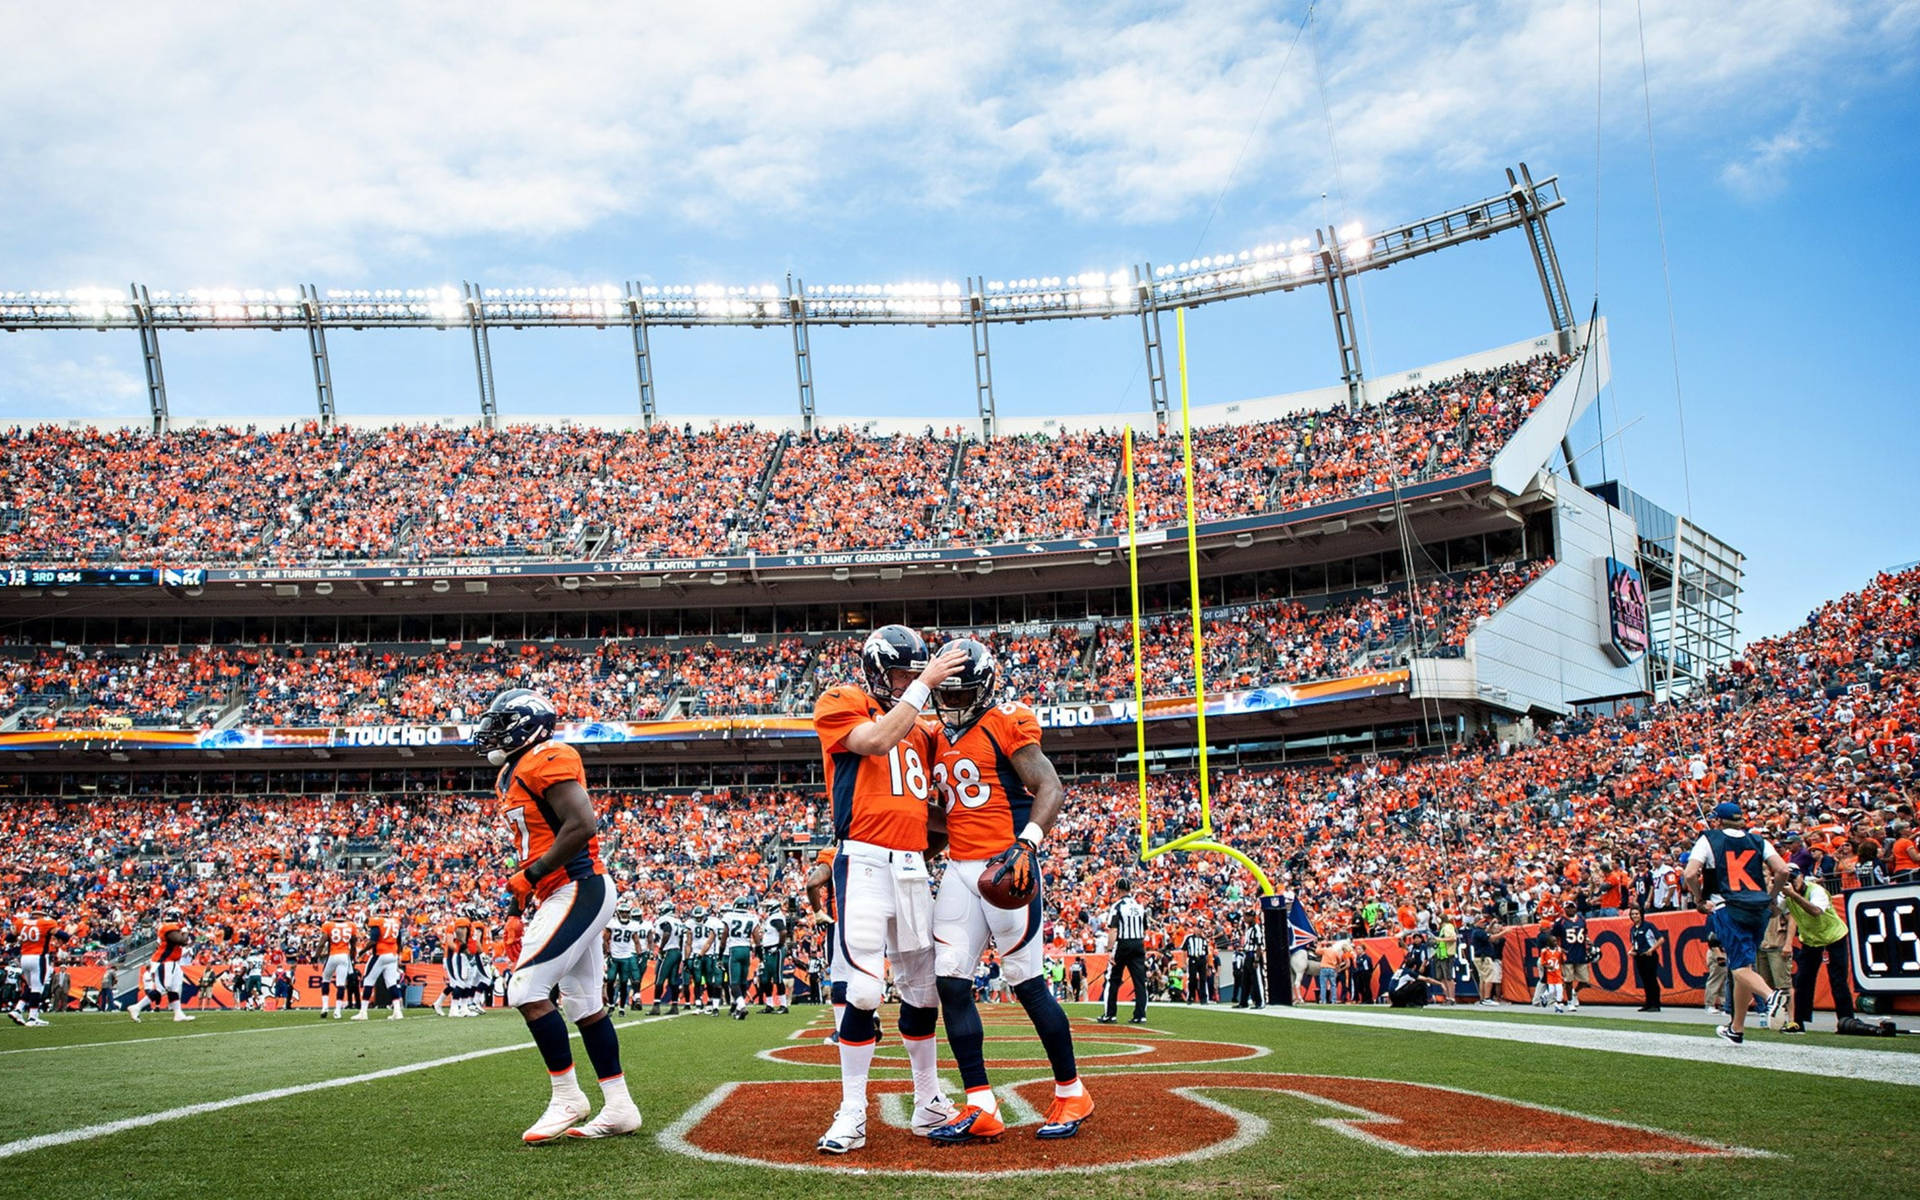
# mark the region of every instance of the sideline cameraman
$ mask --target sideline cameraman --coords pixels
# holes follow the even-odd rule
[[[1800,943],[1794,954],[1791,1022],[1780,1030],[1786,1033],[1804,1033],[1812,1019],[1816,985],[1823,961],[1834,1002],[1837,1029],[1844,1027],[1856,1014],[1850,983],[1848,929],[1829,893],[1821,884],[1798,868],[1790,868],[1790,882],[1782,891]]]

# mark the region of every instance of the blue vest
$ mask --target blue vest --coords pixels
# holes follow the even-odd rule
[[[1727,903],[1745,908],[1764,908],[1772,904],[1765,865],[1765,841],[1750,831],[1734,832],[1716,829],[1705,834],[1712,856],[1711,874],[1707,882],[1707,893],[1720,895]]]

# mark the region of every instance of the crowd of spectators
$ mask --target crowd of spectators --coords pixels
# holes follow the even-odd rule
[[[1400,485],[1461,474],[1484,467],[1574,361],[1566,356],[1542,355],[1527,361],[1485,371],[1471,372],[1396,392],[1378,404],[1355,409],[1313,410],[1265,422],[1197,428],[1192,432],[1197,514],[1201,521],[1301,508],[1356,496],[1385,493]],[[1142,528],[1185,524],[1184,449],[1178,429],[1162,437],[1136,440],[1136,523]],[[1108,510],[1125,514],[1117,494]]]
[[[649,556],[893,548],[1083,536],[1122,524],[1121,435],[1103,432],[1001,437],[984,444],[954,429],[907,437],[840,428],[784,437],[746,425],[617,431],[578,426],[323,428],[312,422],[284,429],[85,430],[49,425],[0,432],[0,562],[63,563],[284,564],[319,561],[408,561],[580,554]],[[1376,406],[1297,413],[1277,420],[1194,430],[1198,506],[1203,519],[1252,515],[1389,490],[1390,486],[1484,466],[1568,366],[1568,358],[1545,357],[1400,391]],[[1180,523],[1185,512],[1180,437],[1168,434],[1138,440],[1139,519],[1145,528]]]
[[[1576,911],[1607,914],[1636,903],[1654,911],[1683,905],[1678,871],[1712,804],[1731,795],[1745,804],[1756,825],[1840,886],[1920,875],[1913,833],[1920,734],[1920,567],[1829,603],[1790,633],[1750,644],[1742,658],[1688,696],[1664,704],[1571,716],[1540,730],[1481,736],[1433,754],[1355,758],[1225,773],[1214,779],[1213,820],[1220,837],[1264,863],[1303,898],[1325,935],[1390,931],[1490,912],[1512,922]],[[496,897],[511,845],[481,796],[423,791],[416,794],[273,798],[19,800],[0,807],[0,886],[14,911],[41,903],[71,928],[76,948],[96,956],[149,933],[159,907],[179,903],[214,943],[271,941],[306,951],[318,921],[340,906],[407,913],[422,936],[451,901]],[[799,895],[805,856],[778,858],[776,847],[824,837],[821,795],[778,789],[699,794],[604,792],[599,798],[606,860],[644,912],[667,897],[683,905]],[[1070,952],[1103,945],[1099,921],[1123,875],[1160,919],[1201,925],[1239,915],[1252,889],[1240,866],[1204,855],[1143,867],[1138,861],[1137,791],[1128,777],[1072,780],[1062,820],[1046,844],[1051,944]],[[1198,825],[1198,784],[1190,772],[1152,776],[1148,837],[1161,842]]]
[[[811,654],[803,639],[788,637],[761,642],[609,639],[571,643],[529,642],[314,646],[171,647],[140,649],[73,647],[0,660],[0,719],[19,707],[37,710],[23,723],[30,728],[98,728],[121,720],[139,726],[204,725],[228,711],[232,723],[278,727],[460,723],[473,720],[502,689],[530,686],[549,695],[567,720],[647,720],[663,717],[678,698],[679,715],[696,716],[778,711]]]
[[[934,544],[949,497],[948,480],[953,468],[956,444],[953,430],[942,437],[873,434],[843,427],[793,438],[782,452],[759,527],[751,536],[751,545],[760,552],[804,552],[856,548],[902,548]]]
[[[547,692],[568,720],[627,720],[807,711],[825,685],[855,678],[859,638],[783,636],[754,642],[609,638],[569,642],[401,643],[381,646],[71,647],[0,658],[0,722],[21,708],[26,728],[97,728],[122,723],[150,727],[203,727],[215,721],[270,727],[460,723],[472,719],[498,691],[522,685]],[[1403,663],[1417,638],[1425,655],[1457,651],[1480,622],[1551,564],[1535,561],[1424,581],[1419,589],[1421,620],[1415,630],[1410,589],[1400,583],[1315,601],[1271,600],[1204,613],[1208,687],[1223,690],[1301,681]],[[988,638],[999,654],[1006,693],[1038,705],[1132,696],[1131,623],[1107,620],[1042,625]],[[1189,627],[1185,614],[1163,614],[1142,622],[1143,668],[1149,696],[1179,695],[1191,690]]]

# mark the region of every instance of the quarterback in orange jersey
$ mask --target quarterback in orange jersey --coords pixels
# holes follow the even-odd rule
[[[14,927],[19,946],[20,994],[8,1016],[18,1025],[40,1027],[48,1024],[40,1013],[47,982],[52,974],[54,940],[65,940],[65,932],[37,905],[15,920]]]
[[[842,685],[827,690],[818,700],[812,721],[820,739],[838,849],[831,868],[837,916],[831,978],[836,1000],[845,1002],[837,1032],[844,1094],[829,1129],[816,1144],[822,1153],[843,1154],[865,1145],[869,1074],[876,1044],[875,1014],[884,995],[884,974],[890,960],[901,1002],[899,1028],[911,1062],[915,1097],[914,1132],[923,1136],[954,1118],[955,1108],[940,1092],[935,1037],[939,998],[934,983],[931,882],[927,866],[930,777],[936,736],[920,716],[931,709],[931,694],[963,661],[957,652],[930,656],[922,636],[901,625],[887,625],[868,635],[859,654],[865,687]]]
[[[398,1020],[403,1018],[404,992],[400,967],[400,940],[404,926],[399,918],[388,913],[377,913],[367,920],[367,934],[371,947],[371,957],[362,982],[360,1008],[353,1020],[367,1020],[370,1003],[378,996],[384,995],[391,1008],[388,1020]]]
[[[148,967],[148,989],[128,1010],[131,1018],[138,1023],[141,1011],[150,1006],[157,1007],[163,1003],[171,1003],[175,1022],[191,1021],[195,1019],[183,1011],[182,1000],[184,985],[184,958],[191,939],[180,909],[170,906],[164,910],[156,929],[157,944]]]
[[[520,1011],[547,1065],[552,1091],[549,1106],[522,1137],[529,1144],[562,1138],[600,1138],[633,1133],[642,1123],[621,1069],[617,1035],[601,996],[605,968],[602,932],[617,907],[617,893],[604,871],[595,834],[597,823],[578,751],[552,738],[558,713],[548,698],[527,689],[511,689],[497,696],[475,729],[475,744],[500,771],[496,783],[499,811],[512,832],[518,868],[507,881],[515,914],[533,910],[519,939],[506,998]],[[589,1123],[590,1101],[577,1080],[567,1026],[570,1017],[576,1025],[603,1092],[603,1110]],[[548,999],[557,986],[560,1009]]]
[[[1055,1079],[1055,1098],[1036,1135],[1043,1139],[1072,1138],[1093,1109],[1093,1100],[1078,1077],[1070,1024],[1044,976],[1043,898],[1037,849],[1059,815],[1064,793],[1057,772],[1040,747],[1040,729],[1032,709],[1019,702],[998,703],[998,666],[988,647],[968,637],[947,647],[966,653],[965,663],[934,694],[945,727],[933,772],[945,810],[950,861],[942,876],[934,910],[937,986],[949,1038],[967,1095],[965,1108],[955,1120],[930,1133],[933,1141],[952,1144],[997,1138],[1005,1129],[983,1060],[983,1026],[974,1000],[974,973],[990,939],[997,951],[1003,978],[1025,1010],[1045,1048]],[[983,900],[978,888],[983,876],[1031,881],[1032,900],[1022,909],[1008,910]]]

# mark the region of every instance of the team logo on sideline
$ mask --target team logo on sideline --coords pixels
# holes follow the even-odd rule
[[[1090,1131],[1075,1139],[1042,1142],[1022,1135],[1024,1126],[1037,1125],[1051,1098],[1051,1079],[1030,1080],[998,1088],[1011,1135],[987,1154],[959,1154],[913,1135],[908,1127],[909,1081],[875,1081],[866,1149],[841,1163],[823,1163],[815,1146],[820,1125],[840,1102],[838,1081],[749,1082],[722,1084],[658,1137],[670,1150],[712,1161],[798,1170],[985,1176],[1157,1166],[1217,1157],[1250,1146],[1271,1132],[1268,1120],[1232,1106],[1234,1093],[1277,1093],[1312,1102],[1332,1111],[1314,1124],[1397,1155],[1550,1156],[1697,1158],[1762,1154],[1658,1131],[1452,1088],[1390,1080],[1258,1072],[1156,1071],[1089,1074],[1086,1078],[1097,1096],[1099,1128],[1126,1131],[1123,1137]],[[817,1115],[821,1121],[796,1120],[799,1114]]]

